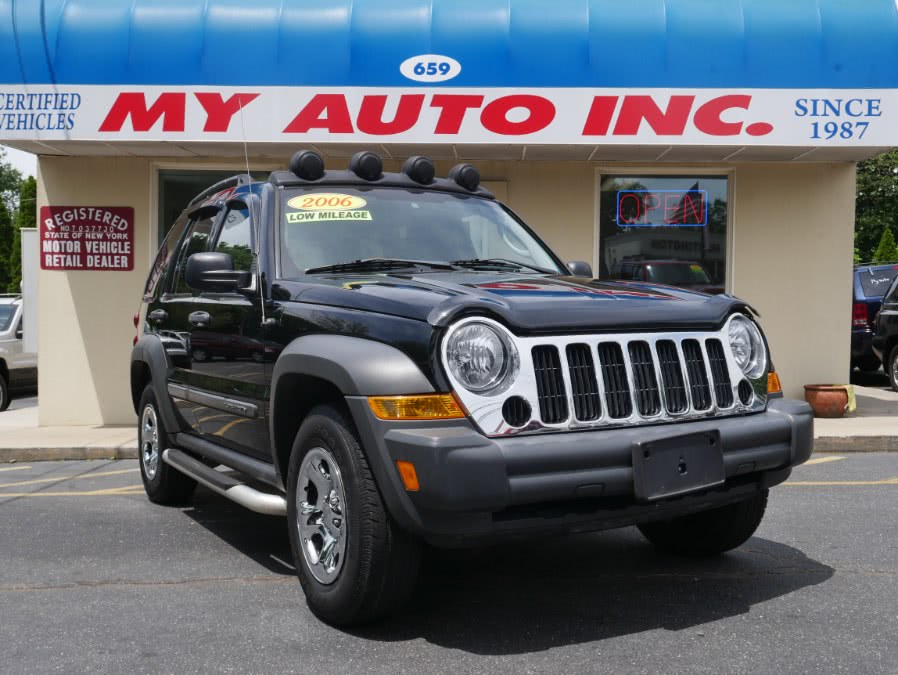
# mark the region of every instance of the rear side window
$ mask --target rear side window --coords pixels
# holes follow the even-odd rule
[[[146,283],[143,297],[144,301],[150,301],[157,296],[157,289],[168,268],[176,250],[179,241],[186,227],[188,220],[186,214],[181,216],[171,229],[159,250],[155,259]]]
[[[863,292],[866,297],[883,297],[898,273],[898,269],[892,268],[886,268],[875,270],[863,270],[859,272],[860,282]]]

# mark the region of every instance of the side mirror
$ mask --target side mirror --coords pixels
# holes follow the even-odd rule
[[[18,339],[23,339],[23,330],[21,327],[16,330],[15,334],[15,338]]]
[[[567,266],[572,275],[578,277],[593,278],[592,268],[590,264],[584,261],[569,261]]]
[[[185,281],[189,287],[196,290],[217,293],[231,293],[247,287],[251,284],[251,273],[244,271],[234,271],[233,266],[233,260],[230,254],[218,252],[194,253],[188,258],[185,271]]]

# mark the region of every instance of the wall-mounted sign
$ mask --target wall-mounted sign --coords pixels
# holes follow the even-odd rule
[[[134,209],[129,207],[67,206],[45,206],[40,209],[40,261],[42,270],[82,270],[131,271],[134,266]]]
[[[467,143],[612,144],[825,147],[888,147],[898,144],[898,90],[718,89],[680,89],[440,87],[436,81],[457,75],[457,63],[442,55],[421,55],[402,64],[403,73],[425,83],[403,87],[231,87],[70,85],[55,87],[0,85],[0,141],[34,140],[145,141],[197,142],[210,141],[308,143],[328,142]]]
[[[694,226],[703,226],[708,224],[707,191],[694,189],[692,190],[623,190],[617,192],[616,224],[621,227]]]

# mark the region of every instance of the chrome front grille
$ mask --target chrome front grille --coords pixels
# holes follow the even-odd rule
[[[746,405],[740,402],[736,389],[745,379],[731,354],[725,326],[723,330],[703,332],[608,334],[512,338],[519,354],[519,374],[510,386],[494,394],[478,395],[459,386],[453,387],[480,428],[490,436],[662,423],[683,420],[740,414],[763,410],[766,406],[766,397],[759,393]],[[502,405],[512,395],[528,400],[532,413],[527,423],[511,426],[502,416]]]

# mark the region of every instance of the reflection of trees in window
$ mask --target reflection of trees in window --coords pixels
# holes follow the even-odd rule
[[[249,246],[243,245],[233,245],[225,243],[219,243],[216,249],[219,252],[229,254],[233,260],[233,269],[239,271],[251,271],[253,260],[252,252]]]
[[[727,221],[727,204],[725,200],[718,198],[714,200],[709,209],[708,220],[708,226],[711,232],[716,233],[726,233]]]

